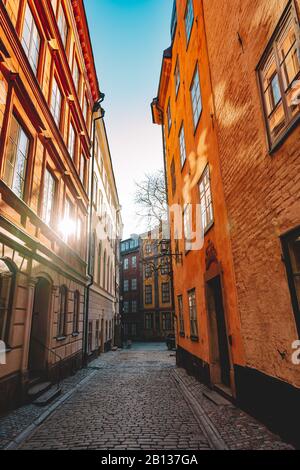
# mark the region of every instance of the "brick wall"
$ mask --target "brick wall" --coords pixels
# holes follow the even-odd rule
[[[298,339],[284,265],[281,258],[280,235],[295,227],[300,225],[300,209],[299,194],[300,186],[299,127],[291,134],[280,149],[271,156],[268,148],[255,69],[272,34],[287,4],[285,0],[275,0],[268,2],[261,0],[237,0],[212,2],[203,0],[204,13],[215,104],[215,119],[218,137],[222,175],[228,212],[243,338],[245,346],[247,365],[294,384],[300,386],[299,368],[291,363],[291,342]],[[288,351],[287,359],[283,360],[278,351]],[[243,43],[243,48],[238,39],[238,32]]]

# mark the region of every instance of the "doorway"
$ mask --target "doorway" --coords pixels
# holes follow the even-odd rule
[[[207,282],[207,299],[209,320],[210,332],[211,337],[210,341],[212,361],[211,374],[211,379],[214,385],[224,385],[230,389],[230,360],[226,324],[223,299],[221,280],[220,276],[217,276]]]
[[[47,341],[48,325],[50,301],[51,285],[49,281],[43,278],[40,278],[37,283],[35,289],[32,319],[29,354],[28,369],[32,376],[38,376],[45,370],[47,357]]]

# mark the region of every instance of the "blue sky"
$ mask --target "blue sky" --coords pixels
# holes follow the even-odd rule
[[[121,205],[124,225],[124,237],[145,229],[139,226],[133,202],[134,181],[139,181],[145,172],[150,172],[163,166],[161,128],[152,124],[150,104],[157,93],[163,50],[170,46],[170,25],[173,0],[85,0],[85,4],[101,91],[107,95],[103,106],[106,111],[105,118]]]

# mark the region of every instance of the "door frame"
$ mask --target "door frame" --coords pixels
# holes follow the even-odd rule
[[[31,320],[29,332],[29,339],[27,361],[27,369],[30,373],[30,359],[31,339],[33,324],[33,318],[35,302],[36,295],[36,291],[39,281],[45,281],[48,283],[49,291],[48,303],[47,314],[47,318],[45,319],[46,331],[44,338],[45,343],[43,343],[45,347],[44,354],[44,360],[43,358],[44,366],[43,371],[47,371],[49,365],[50,353],[51,345],[49,345],[51,334],[52,317],[53,305],[53,282],[49,275],[43,273],[35,276],[34,281],[34,287],[32,307],[31,314]]]
[[[228,312],[226,300],[225,293],[223,278],[223,273],[222,264],[217,260],[212,261],[204,275],[205,291],[205,302],[207,314],[207,326],[209,349],[209,365],[211,370],[214,365],[212,362],[213,354],[213,340],[216,340],[212,336],[209,317],[210,313],[208,305],[209,286],[209,282],[219,277],[220,281],[222,301],[224,314],[224,321],[225,325],[229,360],[229,364],[230,386],[232,395],[235,397],[236,395],[235,378],[234,373],[232,352],[231,345],[229,330],[228,319]],[[212,386],[216,385],[211,379]],[[219,364],[220,370],[221,368],[221,364]]]

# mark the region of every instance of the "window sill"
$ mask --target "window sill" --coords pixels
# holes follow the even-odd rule
[[[74,332],[73,334],[72,332],[72,337],[77,337],[81,334],[78,332]]]
[[[270,156],[273,156],[274,153],[279,150],[289,136],[298,125],[300,122],[300,113],[289,125],[283,132],[279,138],[270,146],[269,151]]]
[[[67,339],[67,336],[58,336],[60,337],[56,337],[56,340],[59,342],[61,342]]]
[[[215,222],[213,221],[205,228],[204,232],[204,236],[206,236],[208,233],[213,227]]]
[[[195,342],[199,342],[199,338],[200,337],[191,335],[190,338],[191,341]]]

